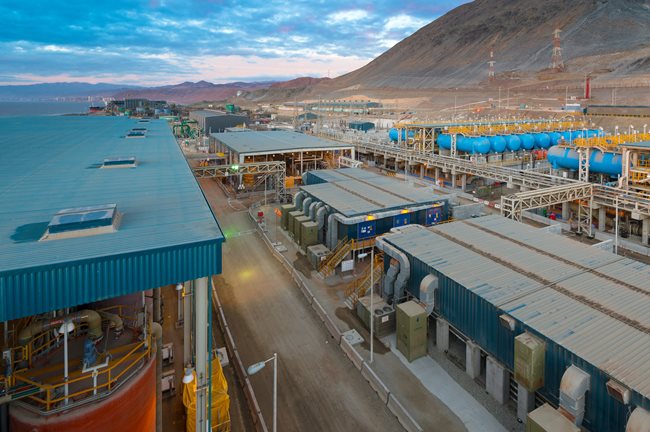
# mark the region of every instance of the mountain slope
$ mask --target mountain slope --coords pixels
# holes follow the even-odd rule
[[[195,83],[190,82],[186,82],[179,84],[118,92],[113,96],[118,99],[127,98],[146,98],[152,100],[165,100],[169,102],[187,104],[204,101],[213,101],[222,100],[236,96],[239,91],[250,91],[260,89],[267,88],[273,83],[267,82],[256,82],[250,83],[238,82],[223,84],[215,84],[204,81],[200,81]]]
[[[552,33],[555,28],[561,28],[564,59],[570,71],[590,73],[596,70],[603,70],[614,75],[650,74],[650,0],[477,0],[455,9],[424,27],[360,69],[335,79],[332,83],[339,88],[357,85],[372,88],[382,87],[415,88],[451,87],[477,83],[486,79],[490,49],[494,51],[497,74],[507,71],[533,72],[548,68],[552,50]]]

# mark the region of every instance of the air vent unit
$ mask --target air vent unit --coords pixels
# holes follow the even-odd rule
[[[511,331],[514,331],[515,327],[515,322],[514,318],[506,314],[501,314],[499,317],[500,324]]]
[[[143,127],[135,127],[137,128],[132,128],[131,131],[147,132],[147,128]]]
[[[130,157],[115,157],[107,158],[103,160],[102,168],[132,168],[137,167],[136,158],[132,156]]]
[[[133,130],[133,129],[127,133],[126,138],[144,138],[145,136],[145,132],[143,131]]]
[[[621,384],[615,381],[611,380],[606,383],[607,393],[613,398],[626,405],[630,403],[630,390]]]
[[[93,235],[113,232],[117,230],[120,218],[116,204],[106,204],[97,206],[63,209],[55,214],[48,225],[47,229],[41,240],[49,240]]]

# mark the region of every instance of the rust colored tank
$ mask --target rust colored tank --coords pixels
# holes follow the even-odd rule
[[[156,375],[155,355],[138,374],[134,376],[114,393],[100,401],[68,410],[59,414],[46,415],[38,415],[14,403],[10,407],[10,430],[14,432],[103,432],[116,431],[123,432],[134,431],[151,432],[155,431],[156,421]]]

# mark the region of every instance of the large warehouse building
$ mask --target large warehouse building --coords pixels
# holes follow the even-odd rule
[[[353,144],[345,144],[301,133],[288,131],[245,131],[234,133],[230,132],[220,133],[212,133],[211,138],[211,148],[213,144],[217,152],[225,153],[228,164],[235,164],[253,162],[285,161],[287,166],[287,176],[299,176],[308,170],[323,168],[323,164],[335,164],[337,156],[346,156],[354,158],[355,151]]]
[[[457,354],[471,377],[485,382],[487,392],[502,404],[512,398],[517,402],[519,418],[526,419],[527,413],[546,402],[559,410],[550,412],[553,422],[571,418],[572,423],[592,431],[616,431],[647,430],[650,425],[650,291],[650,266],[556,235],[541,232],[535,228],[497,216],[486,216],[432,227],[410,226],[378,238],[378,247],[396,261],[401,272],[393,280],[395,293],[402,288],[397,286],[400,280],[405,283],[405,295],[417,297],[432,310],[431,326],[438,350]]]
[[[221,111],[211,110],[197,110],[190,112],[189,117],[191,120],[195,120],[205,135],[212,133],[224,132],[228,128],[247,125],[249,122],[249,118],[244,115],[229,114]]]
[[[207,387],[207,377],[209,280],[221,271],[221,247],[224,237],[165,120],[138,120],[120,117],[33,117],[0,120],[3,133],[3,156],[0,160],[0,203],[0,319],[4,328],[0,397],[4,414],[1,430],[24,431],[83,431],[91,425],[94,431],[134,430],[151,431],[162,424],[161,391],[162,338],[161,287],[176,285],[193,292],[183,301],[187,312],[192,300],[194,313],[185,314],[186,330],[201,329],[194,336],[195,353],[183,362],[194,364],[200,385]],[[203,392],[196,397],[206,400]]]

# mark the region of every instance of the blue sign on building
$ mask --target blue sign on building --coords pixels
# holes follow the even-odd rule
[[[398,227],[410,224],[410,220],[411,214],[409,213],[404,213],[406,214],[401,214],[394,216],[394,220],[393,225],[394,227]]]
[[[362,239],[372,237],[376,235],[376,221],[370,221],[362,222],[358,224],[358,229],[357,238]]]
[[[441,222],[442,218],[442,211],[443,207],[441,206],[437,206],[439,207],[433,207],[426,210],[426,225],[432,225]]]

